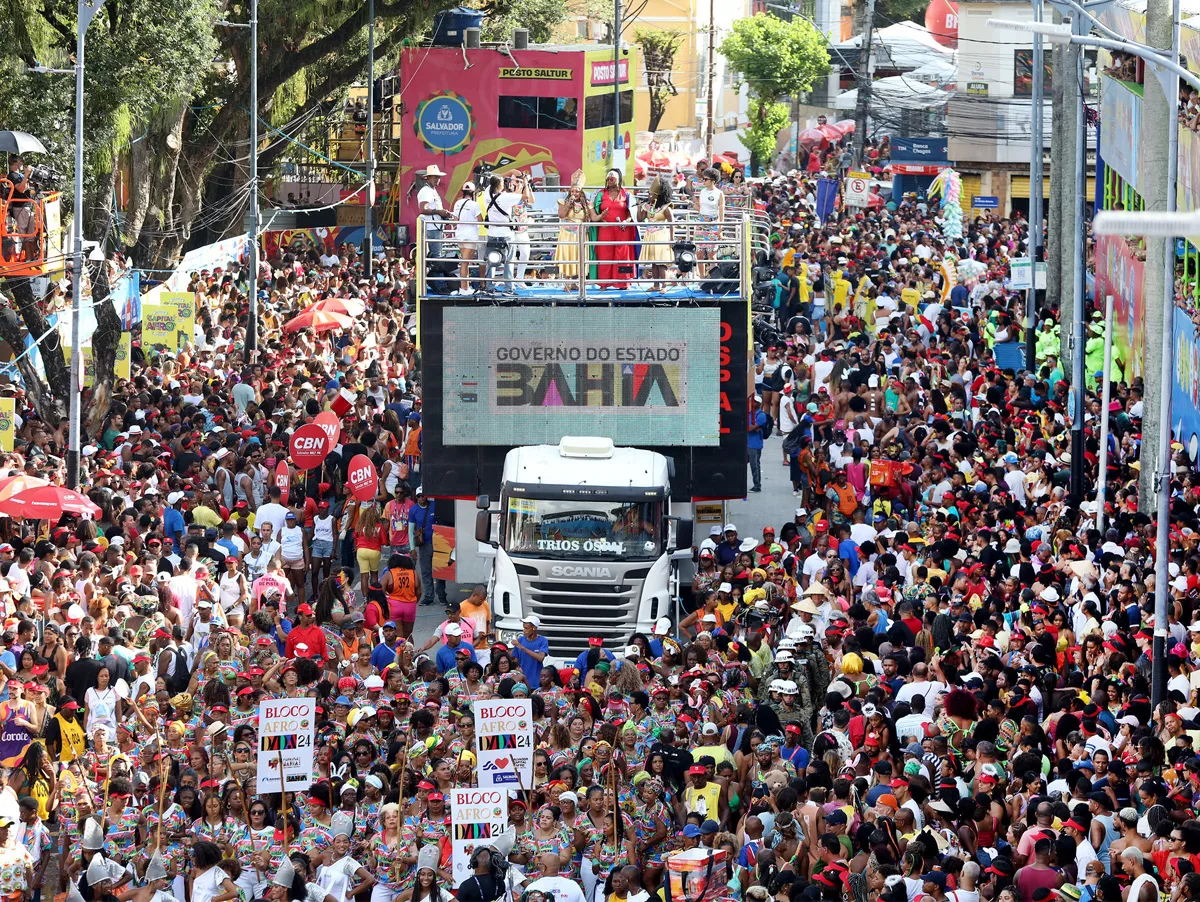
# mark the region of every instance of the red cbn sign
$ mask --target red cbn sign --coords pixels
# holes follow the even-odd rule
[[[281,460],[278,464],[275,473],[274,482],[281,492],[281,504],[287,505],[290,487],[290,471],[286,460]]]
[[[308,471],[317,468],[327,455],[330,446],[327,431],[315,422],[300,427],[292,434],[290,445],[290,451],[291,457],[297,468]]]
[[[378,485],[378,473],[373,463],[364,455],[360,454],[352,458],[349,464],[348,479],[352,493],[357,500],[364,502],[374,498]]]
[[[341,420],[331,409],[320,413],[314,418],[311,425],[316,425],[324,431],[327,437],[326,454],[330,453],[334,450],[340,439],[341,427]]]

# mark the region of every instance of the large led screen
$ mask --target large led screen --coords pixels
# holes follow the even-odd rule
[[[719,308],[667,309],[617,307],[448,307],[443,318],[442,440],[446,446],[556,444],[564,434],[610,436],[617,445],[711,447],[720,443],[721,383],[720,361],[721,317]]]

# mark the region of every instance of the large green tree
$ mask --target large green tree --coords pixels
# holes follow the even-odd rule
[[[137,265],[147,270],[169,271],[196,236],[238,232],[247,205],[250,74],[248,30],[221,25],[221,21],[248,22],[250,0],[107,0],[87,33],[84,238],[125,248]],[[366,71],[368,0],[260,0],[258,56],[259,116],[298,141],[325,101],[334,102]],[[0,6],[0,124],[39,135],[50,152],[45,161],[63,174],[63,209],[70,211],[74,137],[72,78],[28,72],[35,63],[70,66],[75,46],[76,0],[8,0]],[[455,5],[453,0],[376,0],[376,52],[381,75],[404,41],[420,39],[436,11]],[[0,309],[0,337],[20,348],[24,332],[38,336],[46,332],[43,312],[28,279],[11,279],[0,286],[13,303]],[[98,376],[90,410],[102,417],[111,385],[120,322],[108,304],[98,304],[93,348]],[[48,341],[42,348],[47,380],[31,387],[40,410],[50,413],[64,409],[71,390],[60,345]],[[259,178],[266,179],[291,141],[263,127]],[[121,168],[127,169],[129,202],[119,228],[114,223],[113,201]],[[109,292],[103,266],[91,272],[97,299]]]
[[[748,86],[750,103],[748,131],[742,141],[751,152],[751,167],[754,172],[770,160],[779,133],[787,124],[786,110],[780,117],[780,100],[809,92],[817,80],[829,72],[829,59],[824,36],[805,19],[797,17],[788,22],[773,15],[759,13],[753,16],[735,21],[730,32],[721,42],[720,49],[734,73],[736,86]]]

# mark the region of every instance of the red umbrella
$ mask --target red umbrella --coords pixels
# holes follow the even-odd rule
[[[306,309],[343,314],[352,317],[361,316],[365,311],[365,303],[355,298],[331,297],[317,302]]]
[[[823,146],[829,143],[829,140],[824,133],[814,128],[804,130],[799,133],[798,138],[799,143],[806,145],[817,146]]]
[[[834,123],[832,127],[838,130],[843,137],[854,132],[856,128],[856,122],[853,120],[841,120],[841,121]]]
[[[47,480],[24,474],[18,474],[0,479],[0,513],[3,513],[3,504],[16,495],[30,489],[50,485]]]
[[[314,309],[318,305],[313,305],[289,321],[284,326],[284,332],[295,332],[305,330],[311,330],[317,333],[348,328],[353,325],[353,318],[343,313]]]
[[[42,486],[27,489],[0,503],[0,511],[14,517],[23,517],[27,519],[39,519],[56,520],[64,513],[86,514],[95,517],[100,515],[101,509],[82,493],[60,486],[47,484]]]
[[[844,137],[844,133],[834,125],[828,124],[820,124],[815,129],[825,136],[830,142],[835,143]]]

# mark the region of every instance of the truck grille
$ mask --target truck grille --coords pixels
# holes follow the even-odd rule
[[[601,636],[607,649],[623,648],[636,623],[640,585],[631,584],[580,583],[540,581],[528,583],[529,608],[541,618],[539,632],[547,638],[553,653],[574,655],[587,648],[587,640],[592,636]]]

